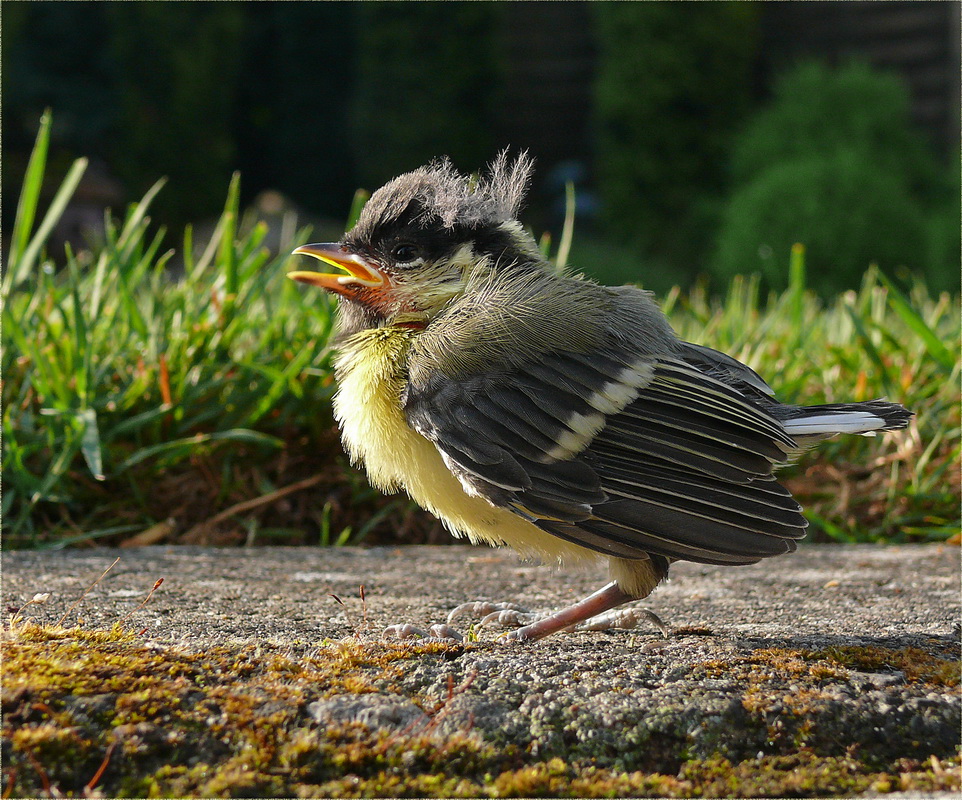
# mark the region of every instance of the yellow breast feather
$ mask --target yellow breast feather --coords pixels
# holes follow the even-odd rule
[[[548,534],[512,512],[494,506],[483,498],[469,494],[447,467],[435,446],[408,425],[401,404],[401,395],[407,379],[407,360],[412,341],[420,332],[408,328],[389,327],[362,331],[349,339],[336,359],[339,388],[334,400],[334,409],[345,447],[355,463],[362,463],[373,485],[384,491],[405,490],[415,502],[438,517],[456,536],[467,536],[472,543],[508,544],[525,556],[566,564],[596,560],[598,554]]]

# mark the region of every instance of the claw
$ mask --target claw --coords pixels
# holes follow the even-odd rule
[[[431,626],[429,630],[432,637],[441,640],[448,640],[460,642],[464,641],[463,635],[458,631],[449,625],[440,623]]]
[[[504,611],[509,611],[527,612],[527,610],[517,605],[510,603],[495,603],[483,601],[470,602],[459,605],[450,612],[447,618],[447,623],[450,624],[456,620],[459,616],[468,615],[474,617],[485,617],[495,612]]]
[[[382,639],[398,639],[402,640],[413,639],[419,639],[429,641],[448,641],[463,642],[464,638],[457,630],[445,624],[434,624],[427,631],[411,624],[404,623],[387,626],[382,633]]]
[[[539,618],[539,615],[514,608],[514,609],[507,608],[493,611],[484,616],[480,621],[479,626],[483,628],[496,626],[517,628],[529,624]]]
[[[430,634],[422,629],[407,623],[397,624],[386,627],[382,633],[382,638],[388,639],[392,638],[401,639],[427,638]]]
[[[592,617],[575,626],[576,631],[595,631],[617,629],[629,630],[637,627],[640,622],[645,621],[651,622],[659,629],[663,636],[667,638],[671,636],[671,628],[657,615],[648,609],[628,608],[622,608]]]

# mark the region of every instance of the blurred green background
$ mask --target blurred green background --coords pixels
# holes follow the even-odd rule
[[[48,196],[73,157],[90,156],[93,161],[55,238],[79,244],[102,229],[101,208],[136,200],[160,176],[170,177],[153,210],[154,218],[176,227],[217,217],[232,170],[243,173],[242,203],[298,208],[304,219],[329,219],[336,234],[357,187],[373,189],[389,178],[445,153],[465,172],[478,169],[503,147],[528,148],[538,159],[537,179],[525,219],[537,230],[560,228],[565,181],[576,183],[579,210],[573,263],[606,281],[639,280],[661,292],[707,273],[720,291],[734,273],[760,272],[774,289],[786,286],[789,247],[796,240],[807,244],[810,283],[825,293],[856,287],[869,263],[922,275],[933,289],[957,287],[959,276],[958,7],[940,2],[848,3],[378,3],[6,3],[3,5],[3,194],[16,198],[43,108],[55,111]],[[9,230],[15,204],[3,204],[4,230]]]
[[[285,279],[294,245],[340,236],[358,187],[370,188],[444,153],[463,171],[478,170],[505,146],[529,149],[539,164],[523,220],[558,261],[568,185],[575,186],[575,232],[566,262],[607,283],[639,282],[655,290],[679,336],[726,351],[763,373],[786,402],[809,404],[891,397],[917,413],[909,429],[874,438],[835,438],[784,470],[781,477],[806,507],[814,541],[943,541],[959,534],[961,428],[960,413],[959,4],[938,2],[350,3],[76,3],[2,3],[3,255],[2,318],[3,534],[7,546],[57,547],[168,542],[241,544],[448,541],[439,523],[400,497],[387,498],[370,488],[342,453],[331,412],[333,302]]]

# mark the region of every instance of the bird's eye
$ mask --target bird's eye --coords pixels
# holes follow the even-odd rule
[[[412,262],[418,259],[420,254],[418,246],[408,243],[403,243],[395,246],[391,251],[391,255],[394,260],[400,263],[407,263]]]

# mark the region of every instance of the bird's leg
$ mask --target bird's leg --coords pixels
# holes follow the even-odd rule
[[[524,626],[506,635],[508,639],[523,641],[534,641],[559,631],[571,628],[586,630],[597,630],[615,627],[633,627],[637,624],[639,615],[652,621],[665,633],[669,628],[651,611],[630,609],[611,614],[605,613],[637,598],[626,592],[614,581],[582,600],[562,610]],[[627,621],[631,621],[629,625],[623,625]],[[598,618],[586,623],[594,617]]]
[[[670,628],[652,611],[638,608],[622,609],[618,607],[639,598],[625,592],[616,582],[611,582],[603,588],[577,603],[552,614],[542,615],[532,613],[512,603],[469,602],[458,606],[449,613],[446,624],[433,625],[428,632],[411,625],[393,625],[384,630],[384,637],[443,639],[462,641],[463,637],[450,624],[464,614],[476,616],[484,615],[479,624],[483,627],[521,625],[517,629],[505,635],[505,640],[534,641],[563,630],[594,631],[614,629],[633,629],[643,620],[653,623],[666,638],[671,635]]]

